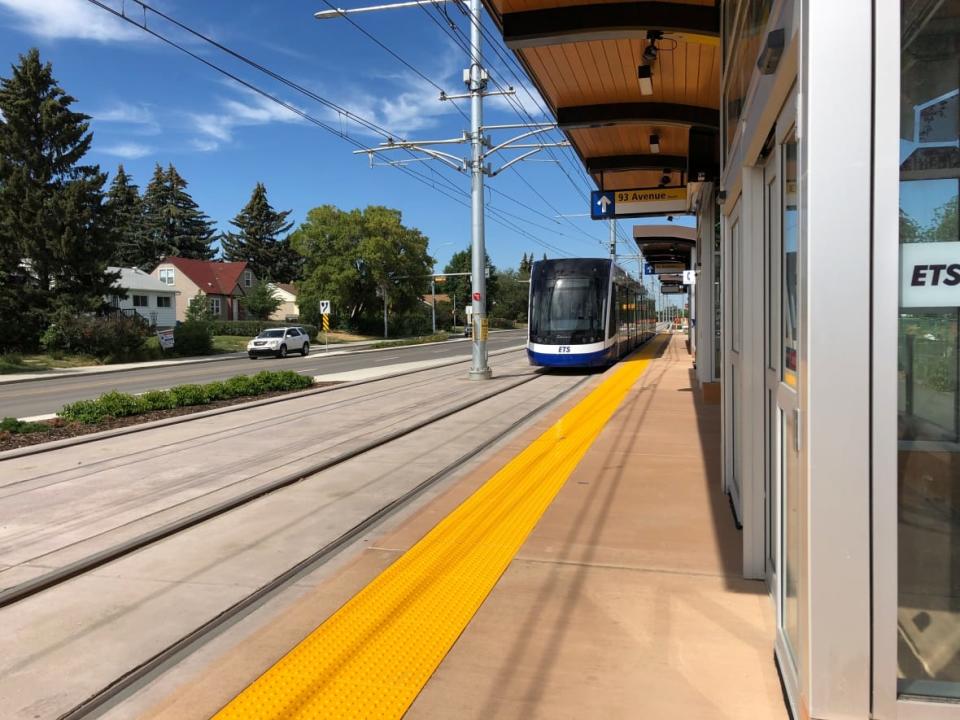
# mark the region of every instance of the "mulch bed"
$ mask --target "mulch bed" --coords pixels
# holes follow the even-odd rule
[[[58,418],[39,422],[50,425],[50,430],[30,433],[13,433],[0,431],[0,452],[109,430],[137,425],[163,419],[198,413],[210,410],[304,391],[274,391],[257,395],[216,401],[201,405],[154,411],[134,416],[108,419],[99,423],[91,424],[64,421]],[[339,384],[335,382],[316,383],[311,389]]]

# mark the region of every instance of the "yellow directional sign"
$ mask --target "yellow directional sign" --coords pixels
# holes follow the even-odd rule
[[[673,187],[671,188],[648,188],[621,190],[615,191],[615,215],[620,216],[651,213],[684,212],[688,210],[688,200],[686,187]]]
[[[329,319],[329,315],[325,314],[322,317],[322,328],[325,333],[329,331],[330,326]]]

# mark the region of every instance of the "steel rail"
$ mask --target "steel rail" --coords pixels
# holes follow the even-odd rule
[[[0,609],[24,600],[41,592],[172,536],[280,490],[414,432],[538,378],[542,374],[532,374],[515,382],[450,407],[412,424],[398,429],[346,451],[335,457],[316,462],[306,467],[283,475],[263,485],[190,514],[137,536],[0,591]]]

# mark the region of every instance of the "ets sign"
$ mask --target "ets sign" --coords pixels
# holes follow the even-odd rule
[[[901,245],[901,276],[900,303],[901,307],[960,307],[960,242],[934,242],[930,243],[908,243]]]

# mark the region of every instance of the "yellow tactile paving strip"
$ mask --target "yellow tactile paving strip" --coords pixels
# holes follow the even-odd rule
[[[605,381],[497,473],[415,545],[214,716],[219,720],[257,719],[401,718],[463,631],[572,472],[657,351],[661,338],[618,366]]]

